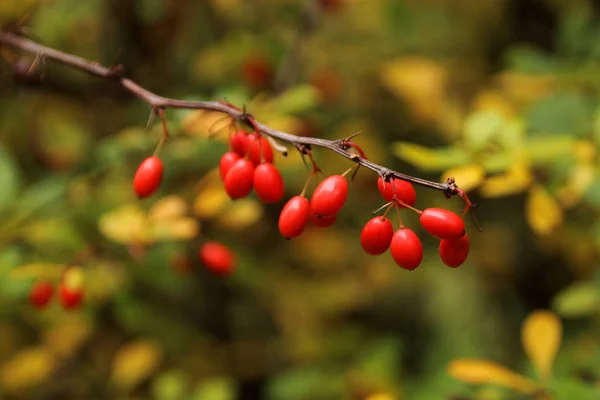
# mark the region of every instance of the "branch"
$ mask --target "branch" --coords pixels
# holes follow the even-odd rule
[[[254,120],[252,116],[224,102],[212,101],[184,101],[160,96],[148,90],[131,80],[123,76],[123,67],[119,65],[108,67],[40,44],[11,32],[0,31],[0,43],[20,50],[32,53],[47,59],[53,60],[86,72],[92,75],[115,81],[127,91],[144,101],[156,112],[162,111],[168,108],[179,109],[192,109],[218,112],[226,114],[238,121],[255,126],[264,134],[271,138],[292,144],[303,154],[313,146],[326,148],[376,173],[387,181],[393,178],[402,180],[442,192],[448,198],[457,195],[465,201],[465,212],[471,209],[472,205],[464,193],[453,180],[449,179],[446,183],[439,183],[408,175],[398,172],[372,162],[367,159],[348,152],[347,138],[336,140],[298,136],[271,128]]]

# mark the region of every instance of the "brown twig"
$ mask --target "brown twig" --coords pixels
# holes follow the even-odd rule
[[[92,75],[115,81],[126,90],[147,103],[154,110],[159,110],[162,114],[167,108],[178,109],[190,109],[212,111],[226,114],[238,121],[247,123],[250,121],[261,133],[279,141],[289,143],[299,149],[309,149],[313,146],[326,148],[357,164],[375,172],[385,180],[398,179],[442,192],[448,198],[457,195],[465,201],[467,211],[471,208],[471,203],[463,192],[454,181],[442,183],[435,182],[412,176],[395,171],[347,151],[348,137],[336,140],[308,137],[302,137],[274,129],[258,122],[251,115],[240,109],[225,102],[215,101],[186,101],[164,97],[156,94],[144,88],[135,82],[123,76],[123,68],[119,66],[106,67],[97,62],[93,62],[71,54],[65,53],[43,45],[11,32],[0,31],[0,43],[14,48],[41,56],[48,60],[53,60],[86,72]]]

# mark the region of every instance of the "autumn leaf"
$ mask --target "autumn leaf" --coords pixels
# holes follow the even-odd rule
[[[523,324],[521,339],[525,352],[536,368],[540,377],[543,381],[547,380],[550,376],[553,363],[559,348],[562,338],[562,325],[560,320],[556,314],[550,311],[535,311],[529,315]]]
[[[111,380],[117,387],[126,390],[132,389],[157,370],[163,356],[162,351],[157,344],[149,340],[138,340],[127,344],[121,347],[115,355],[112,363]]]
[[[451,377],[464,382],[472,384],[494,384],[509,388],[522,393],[533,393],[538,387],[534,381],[494,362],[483,359],[459,359],[451,362],[448,368],[448,372]]]
[[[542,185],[536,184],[531,189],[526,201],[526,218],[529,225],[534,232],[540,235],[544,235],[548,234],[562,223],[563,219],[563,211],[555,198],[551,196],[548,192]]]

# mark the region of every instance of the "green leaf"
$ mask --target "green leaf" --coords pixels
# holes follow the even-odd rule
[[[577,135],[581,137],[586,136],[592,129],[592,123],[594,114],[594,110],[591,102],[578,93],[563,92],[548,97],[536,103],[529,108],[526,113],[526,117],[530,129],[539,132],[564,134],[569,133]]]
[[[17,196],[20,184],[19,172],[18,171],[17,166],[12,157],[5,149],[0,147],[0,188],[3,188],[0,191],[0,213],[4,212],[10,207]]]
[[[183,372],[175,370],[170,370],[159,375],[153,382],[151,388],[152,394],[152,398],[156,400],[179,400],[183,398],[187,392],[189,384],[187,376]]]
[[[505,127],[505,122],[503,117],[498,113],[494,111],[483,111],[469,115],[465,123],[464,130],[464,137],[468,147],[475,151],[480,151],[484,149],[497,137],[501,134]]]
[[[216,378],[202,383],[198,385],[192,397],[193,400],[234,400],[236,397],[236,392],[234,387],[234,383],[232,380],[224,378]]]
[[[526,145],[526,151],[529,158],[530,162],[536,165],[552,163],[557,159],[555,158],[565,155],[573,154],[573,146],[575,142],[575,138],[570,135],[544,135],[542,136],[536,136],[528,138]]]
[[[552,58],[532,47],[525,46],[524,46],[510,48],[506,56],[506,62],[511,68],[523,73],[530,74],[539,74],[550,73],[556,70],[556,64]]]
[[[598,311],[600,306],[600,290],[594,282],[578,282],[571,285],[557,295],[553,301],[553,307],[562,317],[580,317],[589,315]]]
[[[311,110],[318,102],[318,91],[313,86],[307,85],[299,85],[291,88],[281,94],[274,99],[270,101],[269,108],[284,115],[291,114],[299,114]]]
[[[342,370],[335,370],[312,365],[314,366],[300,367],[289,369],[275,377],[270,383],[267,398],[271,400],[300,400],[309,399],[313,400],[330,399],[338,399],[343,398],[345,383],[344,374]]]
[[[392,144],[392,151],[395,156],[424,171],[442,171],[456,166],[463,165],[471,161],[471,154],[465,150],[455,147],[448,147],[433,149],[407,142],[397,142]]]

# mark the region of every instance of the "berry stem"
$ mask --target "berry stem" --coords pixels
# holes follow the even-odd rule
[[[357,170],[360,166],[359,164],[355,164],[349,168],[344,172],[340,175],[345,178],[347,174],[354,170],[355,169]]]
[[[372,212],[372,215],[376,215],[378,213],[383,209],[387,207],[388,207],[388,211],[394,204],[393,201],[391,201],[387,203],[380,207],[376,210]],[[386,213],[387,215],[387,210]]]
[[[308,187],[312,179],[316,174],[317,176],[317,172],[313,171],[311,173],[306,181],[304,186],[299,196],[306,197],[306,193],[308,189]]]
[[[415,212],[420,215],[423,211],[409,205],[405,203],[399,199],[394,195],[392,202],[396,202],[395,203],[403,206]]]
[[[159,108],[155,110],[157,111],[156,112],[159,116],[161,120],[162,128],[162,134],[161,139],[158,144],[153,154],[154,156],[158,156],[159,153],[164,145],[168,140],[169,136],[166,119],[165,115],[164,110],[163,108]]]
[[[399,225],[399,229],[401,229],[405,227],[405,226],[402,219],[399,208],[397,207],[393,207],[396,209],[396,213],[398,220]]]

